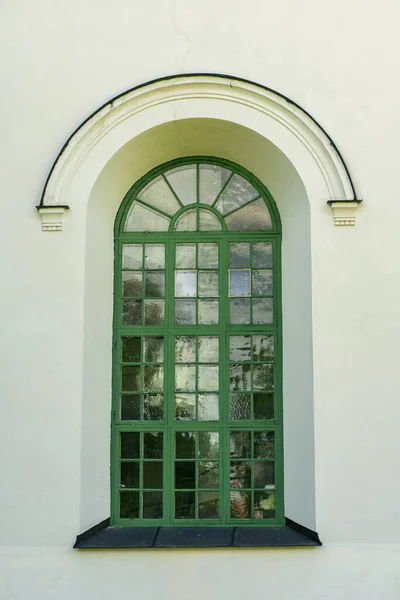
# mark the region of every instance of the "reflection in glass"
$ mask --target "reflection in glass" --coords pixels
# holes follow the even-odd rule
[[[196,486],[195,469],[196,461],[187,461],[183,462],[175,462],[175,489],[194,489]]]
[[[273,489],[275,485],[275,467],[274,462],[254,462],[254,487],[256,488]]]
[[[243,362],[250,361],[250,350],[251,336],[230,336],[230,362]]]
[[[164,174],[176,193],[183,205],[191,204],[196,202],[196,166],[192,165],[186,166],[174,168]]]
[[[275,506],[276,502],[275,497],[275,493],[271,492],[254,492],[254,519],[275,519]]]
[[[162,272],[157,272],[145,271],[145,297],[164,297],[165,293],[165,274]]]
[[[175,454],[176,458],[195,458],[195,432],[185,432],[176,432],[175,437]]]
[[[272,253],[272,242],[253,242],[252,246],[253,246],[252,262],[253,268],[272,268],[273,264]]]
[[[142,272],[134,272],[124,271],[122,274],[122,293],[123,297],[141,297],[142,293]]]
[[[172,216],[176,211],[180,209],[180,205],[173,194],[162,176],[159,176],[148,184],[138,195],[138,199],[142,200],[147,203],[155,207]]]
[[[230,488],[251,488],[251,462],[231,462],[230,467]]]
[[[122,265],[122,269],[142,269],[142,244],[123,244]]]
[[[180,519],[195,519],[195,492],[175,492],[175,518]]]
[[[145,432],[143,435],[144,455],[144,458],[159,459],[163,458],[163,432]]]
[[[187,392],[194,392],[196,389],[196,369],[195,365],[175,365],[175,387],[176,391]]]
[[[253,324],[273,324],[273,298],[263,298],[261,299],[253,299]]]
[[[175,297],[191,297],[196,296],[196,271],[175,271]]]
[[[240,394],[230,394],[230,420],[249,420],[251,417],[251,411],[250,394],[238,393]]]
[[[142,323],[142,317],[141,313],[142,307],[142,300],[122,300],[122,324],[127,326],[132,325],[137,325]]]
[[[236,298],[230,300],[230,320],[231,324],[250,324],[250,299],[244,298]]]
[[[219,220],[216,215],[209,211],[202,208],[199,213],[199,227],[200,231],[218,231],[222,230],[222,226]]]
[[[251,433],[247,431],[231,431],[230,436],[230,454],[231,458],[247,458],[251,456]]]
[[[145,320],[145,324],[147,325],[164,324],[164,300],[145,300],[144,303]]]
[[[229,216],[227,216],[225,220],[228,230],[239,231],[271,230],[272,226],[271,217],[263,199],[259,199],[233,213]]]
[[[238,519],[249,519],[251,516],[251,492],[246,492],[234,490],[230,494],[231,518]]]
[[[219,399],[217,394],[199,394],[198,399],[198,419],[201,421],[217,421],[219,418]]]
[[[161,337],[144,337],[144,361],[147,362],[162,363],[164,359],[164,339]]]
[[[128,492],[122,491],[120,494],[120,518],[128,518],[130,519],[139,518],[139,492]]]
[[[253,370],[253,389],[262,390],[271,390],[274,388],[273,375],[273,368],[274,368],[272,364],[263,364],[261,365],[254,365]]]
[[[198,243],[198,267],[202,269],[207,268],[218,268],[218,243]]]
[[[239,243],[230,243],[230,261],[229,266],[236,268],[244,268],[250,266],[250,243],[246,242],[241,242]]]
[[[198,515],[199,519],[219,519],[219,514],[218,510],[219,506],[219,494],[216,492],[199,492],[198,497]]]
[[[258,197],[260,195],[255,188],[246,180],[237,174],[234,174],[216,204],[216,208],[224,215]]]
[[[125,231],[131,232],[135,231],[139,232],[152,231],[152,232],[161,231],[168,231],[169,225],[171,219],[147,207],[146,207],[135,201],[130,208],[125,225]]]
[[[178,218],[175,223],[174,230],[177,231],[196,231],[196,219],[197,221],[196,209],[189,209],[180,216]]]
[[[177,363],[182,362],[189,363],[196,362],[196,338],[193,336],[177,336],[175,339],[175,360]]]
[[[144,397],[144,420],[163,420],[163,396],[159,394],[155,395],[146,394]]]
[[[163,462],[153,462],[147,461],[143,463],[142,467],[143,469],[143,487],[149,489],[161,489],[163,485]]]
[[[219,310],[218,300],[198,300],[198,324],[218,324],[218,308]]]
[[[148,519],[161,519],[163,516],[163,507],[162,492],[143,492],[143,518]]]
[[[185,244],[176,244],[176,268],[196,268],[196,244],[188,243],[190,244]]]
[[[219,366],[207,365],[198,365],[198,389],[202,391],[217,391],[219,388]]]
[[[274,340],[273,336],[263,335],[253,335],[253,344],[252,348],[253,352],[253,361],[259,362],[273,360],[274,356]]]
[[[180,325],[187,325],[196,324],[196,300],[183,299],[181,300],[175,300],[175,315],[176,323]]]
[[[218,458],[219,454],[219,432],[206,432],[200,431],[198,434],[198,458]]]
[[[139,462],[125,462],[120,464],[120,487],[131,488],[139,488],[140,486],[139,480],[140,470],[140,466]]]
[[[122,343],[122,362],[140,362],[141,358],[141,338],[137,337],[122,337],[121,341]]]
[[[229,270],[229,296],[250,296],[250,270],[240,270]]]
[[[140,457],[140,434],[137,432],[120,432],[120,455],[122,459],[136,459]]]
[[[272,270],[254,270],[252,274],[253,280],[253,284],[252,291],[254,296],[271,296],[273,293],[273,287]]]
[[[228,179],[232,171],[215,165],[203,164],[205,165],[200,165],[200,180],[199,184],[200,190],[200,203],[212,205],[221,189]]]
[[[164,244],[145,244],[145,269],[165,269],[165,248]]]
[[[263,432],[254,432],[254,458],[274,458],[274,442],[275,436],[274,432],[269,431]]]
[[[123,394],[125,395],[121,395],[121,420],[140,420],[140,395],[127,395]]]
[[[218,272],[214,271],[199,271],[198,276],[198,284],[199,288],[198,293],[199,297],[218,297],[219,293],[218,292],[219,289],[218,284]]]
[[[254,418],[258,420],[270,420],[274,419],[274,394],[272,393],[255,392],[253,397],[254,407]]]
[[[140,366],[121,366],[121,391],[140,391]]]
[[[195,420],[195,401],[196,399],[195,394],[180,394],[175,396],[175,414],[177,420]]]
[[[198,465],[199,472],[198,477],[198,487],[201,488],[211,489],[219,487],[219,462],[199,462]]]
[[[199,349],[199,353],[198,362],[219,362],[219,338],[215,337],[199,336],[198,341]]]
[[[250,365],[245,364],[241,365],[230,365],[230,391],[245,391],[251,389],[250,370]]]

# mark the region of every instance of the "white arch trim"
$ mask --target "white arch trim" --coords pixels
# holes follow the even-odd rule
[[[178,110],[189,102],[189,106],[202,101],[216,101],[230,109],[228,114],[233,114],[238,107],[257,114],[257,121],[272,119],[284,136],[296,139],[309,157],[325,183],[326,190],[320,201],[329,202],[335,211],[340,208],[340,213],[335,214],[335,225],[354,225],[354,211],[360,201],[356,199],[354,189],[346,166],[334,143],[313,118],[297,105],[274,91],[247,81],[218,75],[187,75],[158,80],[138,87],[121,95],[101,108],[85,121],[72,135],[56,159],[45,186],[41,202],[38,208],[42,218],[44,231],[61,231],[64,212],[73,205],[68,200],[68,191],[78,170],[82,167],[89,154],[118,128],[136,116],[141,118],[156,108],[167,104],[172,111],[170,120],[193,116],[186,110]],[[293,162],[302,177],[301,169],[293,158],[289,157]],[[272,140],[284,153],[284,147]]]

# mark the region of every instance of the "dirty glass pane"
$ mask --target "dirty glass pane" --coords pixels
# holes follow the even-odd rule
[[[125,297],[142,297],[142,272],[136,272],[124,271],[122,274],[122,295]]]
[[[198,434],[198,458],[208,458],[213,459],[218,458],[219,454],[219,432],[206,432],[200,431]]]
[[[197,221],[196,209],[189,209],[180,216],[175,223],[174,227],[175,231],[196,231],[196,219]]]
[[[123,394],[125,395],[121,395],[121,420],[140,420],[140,395]]]
[[[196,244],[182,244],[176,244],[176,268],[196,268]]]
[[[251,519],[251,492],[246,492],[234,490],[230,494],[231,518],[238,519]]]
[[[203,362],[219,362],[219,337],[211,337],[201,336],[198,338],[199,350],[199,355],[198,359],[200,363]]]
[[[271,270],[254,270],[252,273],[253,284],[252,291],[253,296],[272,296],[273,290],[273,276]]]
[[[164,324],[164,300],[144,300],[145,318],[145,324],[149,325]]]
[[[198,389],[202,391],[217,391],[219,388],[219,366],[207,365],[198,365]]]
[[[202,208],[199,213],[199,231],[218,231],[222,230],[222,226],[218,218],[211,212]]]
[[[120,493],[120,518],[126,518],[133,519],[139,517],[139,492],[126,492],[124,491]]]
[[[250,243],[246,242],[242,242],[238,243],[230,243],[229,247],[230,251],[230,267],[239,268],[244,268],[250,266]]]
[[[230,361],[235,362],[245,362],[250,361],[251,351],[250,345],[251,343],[251,336],[230,336]]]
[[[142,307],[142,300],[122,300],[122,324],[127,326],[132,325],[138,325],[142,323],[142,317],[141,313]]]
[[[177,420],[195,420],[195,410],[196,398],[195,394],[177,394],[175,398],[175,415]]]
[[[196,391],[196,365],[175,365],[175,387],[176,391],[188,392],[192,392]]]
[[[258,197],[259,195],[258,191],[247,181],[238,174],[234,174],[224,191],[222,193],[215,207],[224,215]]]
[[[141,358],[141,338],[137,337],[121,337],[122,347],[122,362],[140,362]]]
[[[175,455],[177,459],[195,458],[195,452],[196,454],[195,445],[195,432],[189,432],[185,431],[183,432],[176,432],[175,437]]]
[[[272,242],[253,242],[253,246],[252,263],[253,268],[272,268],[273,264],[272,251]]]
[[[150,271],[145,271],[145,297],[164,297],[165,293],[165,276],[164,272]]]
[[[162,392],[163,390],[164,367],[160,366],[146,365],[144,367],[144,391]]]
[[[273,360],[274,356],[274,340],[273,336],[263,335],[254,335],[253,338],[252,353],[253,351],[253,360],[257,362],[268,361]]]
[[[155,395],[146,394],[144,397],[144,410],[143,414],[145,420],[162,420],[164,416],[163,413],[163,396],[159,394]]]
[[[165,173],[165,176],[179,198],[183,205],[191,204],[196,202],[196,165],[190,165],[175,168]]]
[[[218,272],[212,271],[198,271],[198,293],[199,297],[218,297],[219,293]]]
[[[254,432],[254,458],[274,458],[274,442],[275,436],[274,432],[268,431],[267,432],[263,431],[264,432]]]
[[[251,433],[248,431],[231,431],[230,436],[230,454],[231,458],[247,458],[251,457]]]
[[[213,204],[218,194],[230,175],[232,171],[215,165],[200,165],[200,180],[199,184],[200,190],[200,203],[212,205]]]
[[[143,518],[148,519],[161,519],[163,516],[163,496],[161,492],[143,492]]]
[[[271,364],[263,364],[261,365],[254,365],[253,370],[253,388],[259,390],[273,390],[274,386],[273,376],[273,372],[274,366]]]
[[[250,365],[244,364],[242,365],[230,365],[230,391],[245,391],[251,389]]]
[[[218,268],[218,243],[198,243],[198,266],[200,269],[209,268]]]
[[[187,325],[196,324],[196,300],[183,299],[181,300],[175,300],[175,313],[176,323],[180,325]]]
[[[144,337],[144,361],[147,362],[162,363],[164,359],[164,339],[161,337]]]
[[[275,493],[271,492],[254,492],[254,519],[275,519],[275,505],[276,501],[275,497]]]
[[[273,324],[273,298],[263,298],[261,299],[252,299],[253,307],[253,324]]]
[[[178,202],[161,175],[148,184],[138,195],[138,199],[143,201],[155,207],[172,216],[177,211],[181,208]]]
[[[198,324],[218,324],[218,300],[198,300]]]
[[[192,297],[196,296],[196,271],[175,271],[175,297]]]
[[[230,394],[230,420],[249,420],[251,417],[251,395],[248,393],[239,393],[235,394]]]
[[[163,458],[163,432],[146,432],[143,434],[144,454],[144,458],[159,459]]]
[[[185,362],[189,363],[192,362],[196,362],[196,338],[192,336],[177,336],[175,339],[175,361],[179,363],[180,362]]]
[[[219,398],[217,394],[199,394],[198,399],[198,419],[202,421],[217,421],[219,418]]]
[[[219,484],[219,462],[199,462],[198,465],[199,472],[198,477],[198,488],[218,488]]]
[[[198,497],[198,515],[199,519],[219,519],[219,514],[218,510],[219,508],[219,496],[218,492],[199,492]]]
[[[121,391],[140,391],[140,380],[141,366],[122,366],[121,369]]]
[[[142,269],[142,254],[143,250],[142,248],[142,244],[123,244],[122,267],[124,269]]]
[[[125,225],[125,231],[131,232],[135,231],[139,232],[150,231],[156,232],[157,231],[168,231],[170,220],[171,219],[151,209],[136,202],[134,202],[129,211]]]
[[[259,199],[246,206],[245,206],[225,219],[228,230],[237,231],[247,231],[268,230],[272,229],[271,217],[263,199]]]
[[[165,248],[164,244],[145,244],[145,269],[165,269]]]
[[[250,299],[244,298],[236,298],[230,300],[230,320],[231,324],[250,324]]]
[[[241,269],[243,270],[229,270],[229,296],[250,296],[250,270]]]
[[[122,459],[136,459],[140,457],[140,434],[137,432],[120,432],[120,455]]]
[[[230,484],[231,488],[251,488],[251,462],[235,462],[230,463]]]
[[[120,487],[131,488],[139,488],[140,486],[139,480],[140,470],[140,462],[126,462],[120,464]]]

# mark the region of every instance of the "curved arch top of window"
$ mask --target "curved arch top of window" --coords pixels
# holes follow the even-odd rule
[[[170,231],[189,232],[196,231],[209,232],[225,230],[232,231],[265,231],[274,229],[274,219],[266,190],[261,190],[257,182],[252,183],[244,173],[237,172],[234,165],[216,164],[203,160],[199,162],[193,162],[172,168],[158,169],[149,182],[148,176],[128,193],[129,207],[123,227],[124,232],[151,232]]]

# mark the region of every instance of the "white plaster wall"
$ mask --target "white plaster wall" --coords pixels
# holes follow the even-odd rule
[[[244,593],[273,594],[282,598],[396,599],[400,593],[400,490],[399,473],[400,372],[397,365],[400,321],[398,165],[400,161],[398,102],[400,91],[398,26],[400,8],[396,0],[336,2],[251,0],[247,2],[168,0],[161,2],[46,0],[36,2],[4,0],[1,6],[2,34],[1,154],[2,216],[0,222],[1,260],[0,391],[2,414],[0,421],[0,467],[2,475],[0,542],[2,546],[0,593],[5,598],[102,598],[139,591],[145,599],[161,594],[180,598],[194,590],[198,597],[242,598]],[[43,234],[35,211],[50,165],[69,134],[99,105],[128,88],[155,77],[182,72],[229,73],[259,82],[295,99],[328,130],[343,153],[364,204],[359,210],[356,228],[334,228],[325,204],[311,215],[316,481],[316,525],[326,547],[314,550],[253,551],[79,552],[55,547],[71,545],[82,521],[81,500],[86,494],[81,484],[81,425],[97,435],[106,435],[105,425],[93,423],[81,409],[82,388],[87,390],[89,369],[96,382],[105,365],[87,362],[87,340],[83,337],[86,213],[78,202],[62,234]],[[110,253],[99,246],[99,256],[109,267]],[[109,332],[101,331],[103,344]]]

